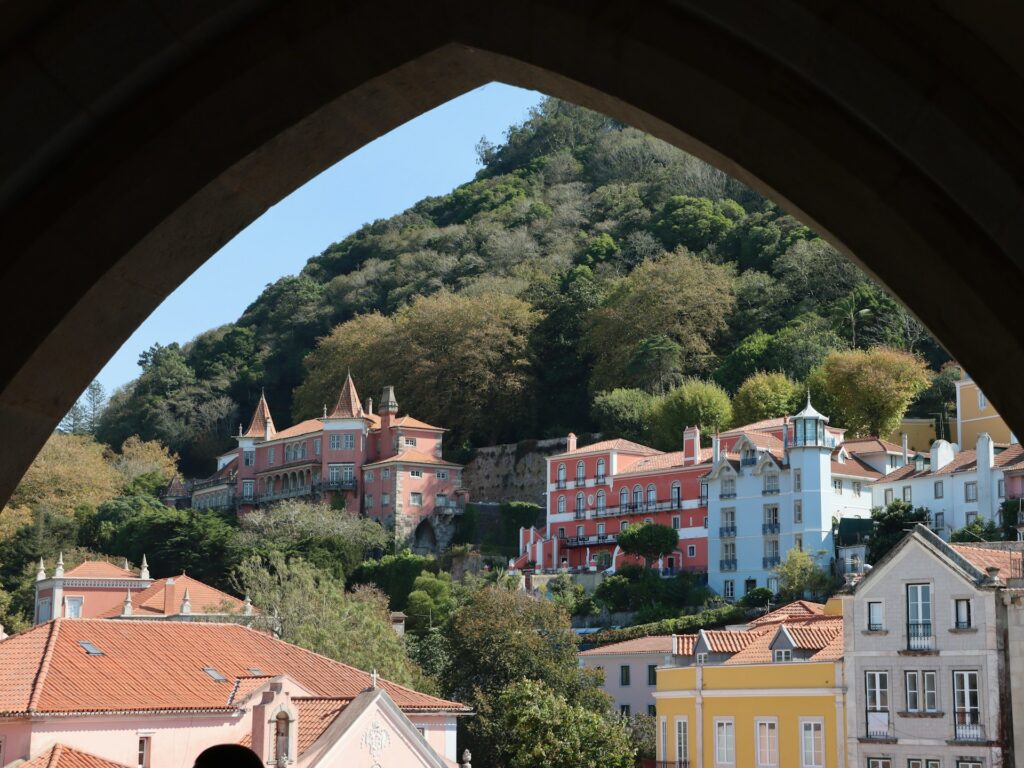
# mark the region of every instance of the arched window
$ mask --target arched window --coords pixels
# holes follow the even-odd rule
[[[606,507],[606,495],[604,490],[599,490],[596,495],[596,503],[598,512],[603,512]]]
[[[290,761],[290,728],[291,722],[287,712],[283,711],[276,716],[274,723],[275,727],[274,737],[275,743],[275,760],[278,766],[283,766]]]
[[[647,504],[652,507],[656,505],[656,489],[654,485],[650,484],[647,488]]]
[[[671,492],[671,498],[673,507],[677,508],[681,506],[681,488],[680,483],[677,481],[672,483]]]
[[[628,504],[628,492],[626,488],[621,488],[619,494],[619,504],[620,508],[625,508]]]
[[[578,513],[582,513],[584,510],[584,494],[581,492],[576,494],[575,503],[575,511]]]
[[[633,502],[634,506],[638,508],[642,505],[643,499],[643,491],[640,485],[636,485],[633,490]]]
[[[565,513],[566,509],[566,504],[564,496],[559,496],[557,500],[557,509],[558,513]]]
[[[596,476],[598,482],[603,482],[605,478],[606,472],[605,473],[606,464],[605,460],[603,459],[598,459],[597,464]]]
[[[577,462],[576,469],[576,483],[583,483],[585,480],[585,465],[582,460]]]
[[[564,464],[559,464],[557,471],[557,478],[559,487],[564,487],[566,479],[566,470]]]

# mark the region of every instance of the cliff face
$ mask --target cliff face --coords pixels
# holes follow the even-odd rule
[[[463,472],[463,484],[470,492],[472,500],[482,502],[525,501],[545,506],[545,486],[546,457],[567,450],[567,441],[565,437],[542,440],[528,440],[512,443],[479,448]]]

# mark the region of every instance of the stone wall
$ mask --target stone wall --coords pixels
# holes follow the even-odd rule
[[[485,502],[526,501],[545,506],[545,485],[546,457],[565,451],[567,446],[566,437],[541,440],[525,440],[518,443],[488,446],[477,449],[474,457],[466,466],[463,473],[463,484],[470,492],[472,500]],[[581,446],[589,441],[580,439]]]

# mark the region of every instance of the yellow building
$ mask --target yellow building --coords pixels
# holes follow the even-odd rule
[[[964,378],[956,382],[956,434],[953,439],[964,449],[971,449],[976,445],[978,437],[983,432],[988,434],[996,444],[1008,444],[1016,441],[1009,427],[998,413],[977,384],[964,373]]]
[[[690,768],[845,768],[845,719],[842,668],[843,620],[830,609],[828,614],[768,621],[771,615],[741,631],[702,631],[695,635],[676,636],[675,666],[658,668],[655,696],[658,723],[657,760],[667,766]]]
[[[925,453],[929,451],[932,443],[937,438],[935,420],[931,418],[904,417],[901,422],[900,427],[887,437],[886,440],[897,445],[902,445],[902,435],[906,434],[908,438],[908,450],[912,453],[920,452]],[[946,438],[952,440],[947,434]]]

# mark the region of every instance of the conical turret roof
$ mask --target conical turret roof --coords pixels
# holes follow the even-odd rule
[[[365,418],[365,413],[351,376],[349,373],[340,392],[338,400],[334,408],[329,415],[330,418]]]
[[[255,437],[262,438],[266,436],[268,431],[267,427],[269,426],[269,435],[273,436],[276,432],[270,410],[265,397],[265,394],[261,392],[261,396],[248,429],[241,437]]]
[[[804,418],[821,420],[828,423],[829,418],[818,412],[812,405],[809,391],[808,391],[806,404],[805,408],[794,416],[794,418]]]

